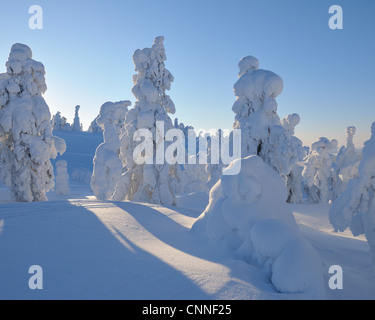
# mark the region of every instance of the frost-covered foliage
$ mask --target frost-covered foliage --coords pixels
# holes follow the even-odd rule
[[[238,255],[250,263],[266,271],[270,278],[272,283],[278,291],[288,293],[307,292],[316,298],[321,297],[323,290],[322,268],[320,258],[308,242],[300,233],[292,213],[285,200],[287,196],[284,183],[280,176],[270,168],[257,156],[252,156],[235,160],[230,166],[235,165],[236,161],[241,161],[241,173],[235,176],[223,175],[220,181],[211,189],[209,205],[192,227],[193,231],[203,233],[212,243],[219,243],[236,251]]]
[[[97,124],[103,131],[104,142],[97,148],[94,160],[94,168],[91,183],[91,187],[96,197],[101,200],[110,200],[114,192],[118,180],[121,176],[123,168],[122,163],[119,157],[121,145],[120,138],[121,125],[131,103],[130,101],[123,101],[118,103],[108,102],[102,105],[99,116],[97,119]]]
[[[174,79],[172,75],[165,67],[166,56],[162,37],[156,37],[152,47],[141,50],[136,50],[133,56],[133,60],[137,74],[133,76],[134,87],[132,91],[136,99],[135,106],[126,114],[124,133],[121,138],[121,157],[125,172],[118,182],[113,198],[115,200],[129,200],[167,205],[176,205],[174,191],[179,181],[178,174],[181,170],[179,165],[161,164],[156,164],[156,149],[167,147],[169,143],[163,138],[158,140],[156,136],[165,137],[165,132],[173,128],[173,123],[168,114],[175,114],[175,105],[166,93]],[[134,158],[135,153],[141,146],[142,137],[139,130],[145,129],[153,135],[152,156],[152,164],[148,164],[139,157]],[[157,135],[156,121],[163,123],[163,127]]]
[[[353,141],[354,136],[356,132],[356,128],[352,126],[346,129],[347,143],[346,148],[345,146],[341,147],[336,158],[336,173],[338,177],[338,180],[336,188],[336,195],[338,196],[345,190],[348,183],[351,179],[358,177],[358,167],[361,159],[359,154],[356,152],[355,147]]]
[[[363,151],[363,159],[360,163],[358,170],[358,177],[350,180],[345,191],[336,199],[330,210],[330,221],[335,229],[342,232],[348,228],[350,228],[354,236],[365,235],[369,244],[374,266],[375,266],[375,121],[372,125],[372,136],[365,144]]]
[[[93,133],[102,133],[102,128],[97,124],[97,120],[100,116],[98,115],[91,123],[89,127],[88,132]]]
[[[43,64],[32,59],[32,51],[28,46],[21,44],[13,44],[7,63],[6,61],[7,73],[0,75],[0,138],[1,148],[0,152],[3,169],[7,171],[4,181],[10,184],[12,198],[18,202],[47,201],[46,193],[54,187],[54,174],[50,159],[56,158],[58,153],[63,154],[67,148],[63,140],[52,135],[51,116],[49,108],[42,95],[47,89],[45,81],[45,70]]]
[[[62,117],[61,114],[61,112],[57,112],[53,117],[52,120],[52,124],[53,130],[62,130],[69,131],[71,130],[71,126],[67,121],[66,117]]]
[[[338,142],[334,139],[331,141],[326,138],[321,138],[312,144],[310,151],[304,162],[304,168],[302,173],[304,184],[304,191],[307,197],[307,202],[318,203],[322,203],[326,204],[330,201],[334,201],[336,197],[335,188],[336,188],[337,178],[333,165],[333,154],[337,148]]]
[[[82,125],[80,121],[79,114],[80,107],[78,104],[75,108],[75,115],[73,125],[71,127],[72,131],[82,131]]]
[[[54,190],[56,194],[61,195],[66,195],[70,194],[69,183],[69,177],[67,169],[67,162],[63,160],[61,160],[56,162],[56,171],[55,186]]]
[[[305,156],[305,151],[303,147],[302,143],[299,139],[294,136],[296,126],[300,123],[300,116],[297,114],[292,114],[281,120],[282,126],[292,135],[291,138],[294,142],[297,152],[297,162],[292,168],[291,172],[287,176],[287,181],[286,185],[288,194],[287,203],[303,203],[303,190],[302,175],[303,167],[301,163]]]
[[[242,59],[239,64],[239,79],[234,86],[234,92],[237,98],[233,106],[233,110],[236,115],[234,129],[242,129],[242,157],[253,155],[258,155],[264,160],[266,164],[278,172],[287,184],[287,177],[291,172],[298,160],[301,153],[302,143],[296,138],[292,138],[293,132],[283,126],[277,113],[278,104],[275,99],[283,92],[283,80],[277,75],[270,71],[259,69],[259,63],[257,59],[251,56]],[[289,121],[291,126],[295,126],[295,118],[293,115]]]
[[[204,192],[208,192],[209,190],[208,185],[207,187],[208,176],[205,165],[199,163],[199,152],[197,155],[193,155],[189,157],[189,161],[185,166],[184,174],[186,175],[186,181],[183,186],[183,193]]]

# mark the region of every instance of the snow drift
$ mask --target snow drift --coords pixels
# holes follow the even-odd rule
[[[231,165],[235,165],[235,161],[241,161],[241,174],[234,176],[223,176],[211,191],[209,205],[192,227],[192,231],[204,233],[209,241],[219,243],[235,251],[240,257],[262,269],[269,274],[272,283],[278,291],[286,293],[307,292],[314,298],[320,298],[323,291],[322,265],[316,252],[300,233],[292,213],[286,203],[287,194],[283,180],[275,171],[271,169],[257,156],[251,156],[246,158],[235,160]]]

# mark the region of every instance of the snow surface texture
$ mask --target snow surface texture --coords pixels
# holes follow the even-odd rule
[[[322,137],[312,144],[310,151],[304,162],[304,168],[302,174],[304,180],[305,192],[307,195],[307,201],[315,203],[327,203],[335,200],[336,196],[335,190],[337,182],[337,178],[336,173],[333,167],[333,154],[337,147],[338,143],[335,139],[331,141],[326,138]]]
[[[94,169],[91,181],[91,187],[97,199],[104,200],[109,200],[112,198],[117,182],[123,171],[122,163],[119,157],[120,155],[121,142],[119,137],[122,129],[120,125],[124,122],[125,116],[131,103],[129,100],[115,103],[109,102],[102,105],[99,116],[97,120],[98,125],[102,128],[103,132],[104,142],[97,148],[94,160]]]
[[[312,247],[302,236],[299,231],[293,215],[285,201],[287,197],[283,181],[278,174],[264,164],[262,160],[256,155],[234,161],[241,161],[241,173],[236,176],[223,176],[211,191],[209,205],[192,227],[192,231],[204,233],[210,241],[215,243],[219,242],[237,252],[237,254],[246,260],[264,270],[268,273],[272,283],[279,292],[290,293],[305,292],[316,298],[322,298],[323,292],[323,282],[321,261]]]
[[[68,195],[70,194],[69,183],[69,176],[67,171],[67,167],[68,165],[66,161],[62,160],[56,162],[56,175],[55,188],[54,190],[57,195]]]
[[[125,120],[125,131],[121,138],[121,158],[125,172],[117,183],[113,197],[114,200],[130,200],[142,202],[161,204],[168,206],[176,205],[174,189],[177,189],[174,185],[179,183],[179,174],[181,170],[178,165],[156,164],[156,149],[167,145],[163,138],[156,141],[157,134],[156,121],[164,123],[164,132],[159,132],[160,136],[165,137],[165,132],[174,127],[168,113],[175,113],[175,107],[171,99],[166,93],[174,79],[172,75],[165,67],[166,56],[162,37],[156,37],[152,48],[146,48],[142,50],[136,50],[133,56],[133,60],[137,74],[133,76],[134,86],[132,91],[137,100],[134,106],[127,114]],[[148,164],[134,156],[136,151],[142,147],[142,137],[139,130],[144,129],[153,135],[154,143],[151,147],[153,164]],[[148,153],[147,157],[152,157]]]
[[[251,56],[242,59],[239,64],[239,79],[234,86],[234,92],[237,98],[232,109],[236,116],[234,125],[234,129],[241,129],[242,141],[242,158],[246,157],[250,155],[257,155],[261,157],[267,165],[277,171],[284,180],[285,185],[289,185],[289,192],[293,192],[295,187],[301,181],[288,181],[297,175],[291,175],[292,170],[303,155],[302,142],[293,136],[295,127],[299,122],[299,116],[294,114],[285,119],[282,123],[277,113],[278,104],[275,99],[282,93],[283,87],[283,80],[277,75],[270,71],[259,69],[259,63],[257,59]],[[299,202],[300,194],[295,196],[291,194],[288,199]]]
[[[330,210],[330,220],[335,229],[342,232],[350,228],[354,236],[365,235],[368,241],[370,247],[374,268],[375,266],[375,121],[372,125],[372,136],[365,144],[363,151],[363,159],[359,166],[358,173],[358,177],[351,180],[346,189],[336,200]]]
[[[12,198],[16,201],[21,202],[43,201],[47,200],[46,193],[54,188],[54,174],[50,159],[65,152],[66,146],[63,140],[52,135],[51,116],[48,106],[42,96],[47,89],[44,76],[45,72],[43,64],[32,59],[32,53],[30,48],[22,44],[13,44],[7,63],[6,61],[7,72],[0,75],[0,141],[1,147],[0,154],[2,166],[0,176],[6,184],[11,187]]]
[[[205,241],[204,236],[190,231],[192,225],[208,204],[208,193],[199,193],[177,196],[178,207],[172,210],[154,205],[103,201],[95,200],[89,185],[78,184],[72,177],[72,172],[92,172],[92,161],[96,148],[102,141],[102,134],[67,131],[55,131],[57,135],[66,141],[68,148],[62,157],[69,162],[70,183],[71,195],[59,196],[52,192],[48,194],[49,202],[31,203],[10,203],[9,190],[0,184],[0,299],[157,299],[208,300],[215,299],[245,299],[264,300],[307,299],[311,296],[305,293],[285,294],[276,291],[270,280],[270,276],[266,268],[260,269],[239,259],[233,251],[226,251],[216,243]],[[349,230],[342,233],[335,233],[328,219],[329,205],[286,205],[294,214],[300,230],[318,252],[324,264],[326,298],[335,300],[350,299],[375,299],[375,281],[369,266],[368,246],[365,237],[354,237]],[[329,277],[328,270],[331,265],[341,265],[344,271],[344,290],[330,290],[328,286]],[[43,267],[44,290],[31,291],[27,284],[31,276],[27,271],[30,266],[37,264]]]

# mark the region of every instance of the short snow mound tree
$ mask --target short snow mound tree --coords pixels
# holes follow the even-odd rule
[[[54,174],[50,159],[65,152],[66,146],[64,140],[54,137],[52,133],[51,116],[49,108],[42,95],[47,89],[45,82],[45,69],[43,64],[32,59],[32,51],[28,46],[21,44],[13,44],[7,63],[6,61],[7,72],[0,75],[0,137],[2,165],[7,172],[6,181],[10,184],[12,198],[18,202],[47,201],[46,193],[54,187]]]
[[[113,199],[118,201],[127,200],[150,203],[161,204],[167,206],[176,205],[174,189],[178,179],[179,166],[175,164],[170,164],[165,161],[156,161],[156,152],[157,148],[163,155],[168,143],[165,138],[165,133],[169,130],[174,128],[172,121],[168,114],[175,114],[175,106],[171,99],[166,93],[174,79],[172,75],[165,67],[166,56],[163,42],[165,37],[156,37],[152,48],[136,50],[133,56],[133,60],[137,74],[133,76],[134,87],[132,91],[136,99],[135,106],[126,114],[124,133],[121,138],[121,158],[124,168],[124,173],[117,184]],[[145,132],[150,133],[152,141],[151,147],[149,143],[150,139],[146,139]],[[144,152],[138,152],[145,145],[145,149],[149,152],[143,158]],[[157,122],[162,124],[157,133]]]
[[[329,216],[331,223],[336,230],[342,232],[350,228],[354,236],[365,235],[368,241],[372,258],[373,265],[375,266],[375,121],[372,125],[372,136],[365,144],[363,151],[363,159],[360,163],[358,170],[358,177],[350,180],[345,191],[339,196],[331,207]]]
[[[96,121],[98,125],[103,131],[104,142],[97,148],[93,162],[94,162],[94,168],[91,183],[91,187],[97,199],[102,200],[111,200],[117,182],[122,173],[122,163],[120,159],[120,152],[121,144],[120,140],[121,126],[125,118],[125,116],[131,103],[130,101],[115,102],[117,103],[108,102],[102,105],[99,116]]]
[[[322,137],[312,144],[310,151],[304,162],[304,168],[302,173],[304,184],[305,193],[307,196],[307,202],[327,204],[330,201],[335,201],[335,193],[337,178],[333,165],[333,154],[337,148],[338,142],[334,139],[330,141],[329,139]]]

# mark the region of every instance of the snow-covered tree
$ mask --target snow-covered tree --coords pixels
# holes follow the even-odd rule
[[[57,112],[53,117],[52,120],[52,124],[53,130],[61,130],[62,126],[62,121],[61,112]]]
[[[356,132],[356,128],[352,126],[346,128],[347,143],[346,147],[344,146],[341,147],[336,158],[336,173],[339,179],[336,188],[336,195],[338,196],[345,190],[348,183],[351,179],[358,177],[358,167],[361,159],[359,154],[356,152],[355,147],[353,140],[354,136]]]
[[[91,123],[89,127],[88,132],[93,133],[100,133],[102,132],[102,128],[97,124],[97,120],[100,116],[99,114]]]
[[[375,267],[375,121],[372,125],[372,136],[365,144],[363,151],[363,159],[360,163],[358,170],[358,177],[350,180],[345,191],[339,196],[331,207],[329,216],[332,226],[338,231],[344,232],[349,227],[354,236],[365,235],[368,241],[374,267]]]
[[[130,200],[160,204],[168,206],[175,205],[174,185],[179,182],[178,172],[181,170],[178,164],[158,164],[156,160],[156,150],[162,149],[163,154],[169,143],[165,141],[165,133],[174,127],[172,121],[168,114],[175,114],[175,105],[166,93],[174,79],[172,75],[165,67],[166,56],[163,42],[165,37],[156,37],[152,47],[141,50],[136,50],[133,56],[133,60],[137,74],[133,76],[134,87],[132,91],[136,99],[135,105],[126,115],[125,131],[121,139],[121,156],[125,172],[117,184],[113,200]],[[151,155],[147,154],[148,159],[142,159],[143,152],[136,154],[143,145],[139,143],[143,138],[139,130],[143,129],[152,134],[153,138],[151,149]],[[156,123],[158,121],[163,124],[163,128],[159,128],[158,133]]]
[[[61,112],[57,112],[52,118],[52,124],[53,130],[61,130],[70,131],[71,129],[71,125],[67,122],[67,118],[63,116],[61,116]]]
[[[67,162],[64,160],[60,160],[56,162],[56,172],[55,185],[54,192],[59,195],[66,195],[70,194],[69,183],[69,177],[67,169]]]
[[[338,143],[335,139],[331,141],[326,138],[322,137],[312,144],[309,155],[306,157],[302,174],[304,182],[304,186],[305,192],[308,198],[306,201],[316,203],[327,203],[335,200],[335,190],[337,181],[337,177],[333,165],[333,154],[336,150]]]
[[[28,46],[21,44],[13,44],[7,63],[6,61],[7,73],[0,75],[0,130],[1,158],[4,169],[8,172],[5,180],[10,184],[12,198],[18,202],[47,201],[46,193],[54,187],[54,174],[50,159],[56,158],[58,153],[63,154],[67,148],[64,140],[53,136],[50,110],[42,95],[47,89],[45,82],[45,69],[43,64],[32,59],[32,51]]]
[[[131,103],[130,101],[116,102],[118,103],[108,102],[102,105],[97,121],[98,125],[103,131],[104,142],[97,148],[94,160],[94,168],[91,183],[91,187],[96,197],[101,200],[110,200],[114,192],[116,184],[122,173],[123,168],[120,158],[120,150],[121,144],[120,139],[121,125]]]
[[[281,120],[282,126],[292,135],[291,138],[294,142],[297,149],[297,163],[293,166],[291,171],[287,177],[287,190],[288,194],[287,203],[303,203],[303,197],[302,176],[303,166],[301,163],[305,157],[305,153],[303,148],[302,143],[299,139],[294,136],[296,126],[300,123],[300,116],[297,114],[292,114]]]
[[[239,64],[239,79],[234,86],[234,92],[237,98],[233,106],[233,110],[236,115],[234,129],[241,129],[242,141],[242,157],[253,155],[257,155],[262,158],[265,163],[279,173],[287,185],[287,177],[291,172],[298,160],[302,146],[301,142],[297,139],[292,137],[291,131],[283,127],[277,112],[278,105],[275,98],[282,93],[283,87],[283,80],[277,75],[270,71],[259,69],[259,63],[257,59],[251,56],[242,59]]]
[[[75,114],[74,121],[72,126],[72,130],[75,131],[82,131],[82,125],[80,121],[79,114],[80,107],[78,104],[75,108]]]

